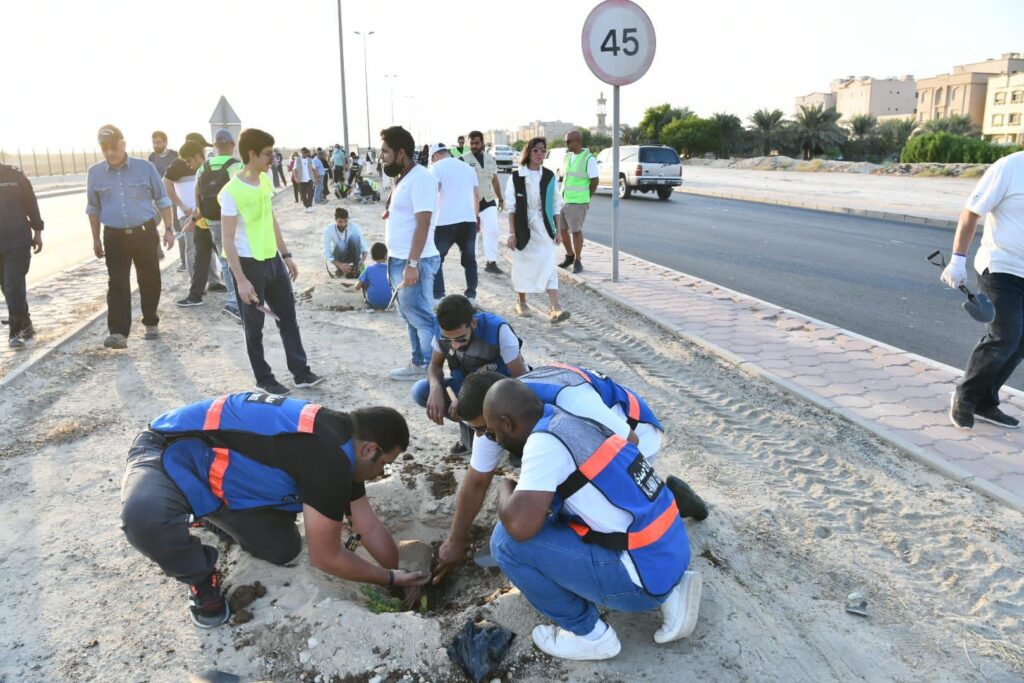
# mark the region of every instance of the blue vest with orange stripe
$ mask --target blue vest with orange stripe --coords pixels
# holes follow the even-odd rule
[[[608,408],[619,406],[625,413],[629,426],[634,430],[639,423],[650,424],[660,430],[665,431],[647,403],[631,390],[615,382],[597,371],[561,363],[556,363],[549,366],[537,368],[519,378],[529,386],[545,404],[555,405],[558,394],[563,388],[588,383],[599,395]]]
[[[460,351],[456,351],[450,342],[441,337],[437,337],[438,344],[446,358],[451,374],[451,384],[453,391],[458,392],[466,376],[480,369],[491,370],[510,377],[510,372],[501,355],[500,342],[500,330],[503,325],[509,325],[502,317],[486,312],[477,312],[474,316],[477,323],[469,344]],[[519,339],[520,349],[523,341]]]
[[[573,457],[577,469],[557,487],[552,511],[566,520],[570,527],[586,542],[629,553],[645,591],[655,596],[665,595],[678,583],[690,562],[690,550],[687,534],[672,494],[635,446],[595,421],[576,416],[547,404],[542,417],[534,427],[533,433],[548,433],[559,439]],[[593,486],[614,506],[627,513],[633,519],[627,527],[608,532],[597,532],[589,528],[579,516],[569,513],[563,504],[586,486]],[[580,510],[586,499],[573,500],[573,507]],[[601,510],[585,513],[593,519],[600,517]],[[608,526],[615,528],[610,519]]]
[[[196,518],[207,515],[224,506],[232,510],[272,508],[295,512],[302,511],[302,502],[297,484],[287,472],[261,463],[223,445],[217,438],[217,431],[234,431],[266,436],[312,432],[319,405],[299,400],[253,392],[241,392],[187,405],[159,416],[151,422],[148,428],[172,441],[163,451],[162,460],[164,469],[186,496]],[[354,454],[351,440],[341,446],[354,468]]]

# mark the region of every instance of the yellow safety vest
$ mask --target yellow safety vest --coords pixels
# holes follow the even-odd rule
[[[274,229],[273,210],[272,204],[273,190],[271,182],[266,173],[260,173],[260,185],[256,187],[243,182],[237,174],[221,190],[231,195],[244,221],[244,228],[254,260],[264,261],[275,257],[278,251]]]
[[[582,149],[580,153],[574,155],[566,154],[563,178],[563,187],[562,192],[564,202],[568,204],[588,204],[590,200],[590,180],[587,169],[591,155],[588,149]]]

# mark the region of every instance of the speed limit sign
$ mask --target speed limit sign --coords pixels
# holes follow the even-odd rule
[[[653,61],[656,45],[656,39],[653,24],[642,8],[629,0],[605,0],[591,11],[584,25],[582,35],[582,48],[587,65],[599,79],[609,84],[619,86],[633,83],[645,74]]]

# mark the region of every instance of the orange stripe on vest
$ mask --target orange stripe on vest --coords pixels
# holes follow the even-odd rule
[[[591,481],[597,477],[626,445],[628,441],[617,435],[612,435],[585,461],[578,468],[587,479]]]
[[[673,500],[671,505],[651,523],[641,531],[628,533],[628,546],[630,550],[635,550],[649,545],[660,539],[669,529],[674,522],[679,516],[679,512],[675,502]]]
[[[224,475],[229,465],[230,459],[230,454],[228,449],[224,448],[213,448],[215,457],[213,462],[209,471],[209,482],[211,490],[215,496],[226,504],[227,502],[224,495],[223,486]]]
[[[229,396],[225,395],[215,399],[208,409],[204,422],[203,431],[215,430],[219,429],[223,407],[228,397]]]
[[[303,433],[312,433],[314,425],[315,417],[322,406],[315,404],[307,404],[301,411],[298,422],[298,432]]]
[[[575,373],[581,377],[589,383],[593,383],[592,382],[591,378],[584,372],[578,368],[567,364],[561,363],[553,363],[552,366],[562,369],[568,370]]]
[[[626,392],[628,397],[628,417],[639,422],[640,414],[640,407],[638,399],[632,392],[627,390]]]

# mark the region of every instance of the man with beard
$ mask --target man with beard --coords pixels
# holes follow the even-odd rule
[[[502,274],[503,272],[496,263],[498,254],[498,211],[505,208],[503,194],[497,176],[498,172],[495,158],[484,151],[483,134],[475,130],[469,133],[470,153],[462,155],[461,160],[475,170],[478,179],[480,239],[486,263],[483,271],[493,274]]]

